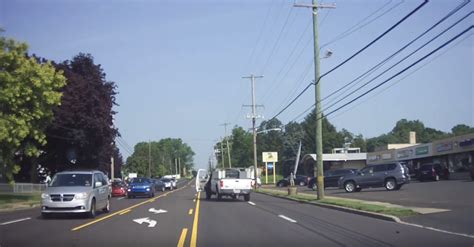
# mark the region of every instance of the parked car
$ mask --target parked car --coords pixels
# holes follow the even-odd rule
[[[357,171],[357,169],[347,168],[343,169],[332,170],[324,172],[324,187],[338,187],[338,182],[341,176],[346,176],[351,174],[355,174]],[[313,177],[308,182],[308,183],[307,187],[312,189],[313,191],[317,190],[317,178]]]
[[[112,196],[115,197],[122,197],[127,195],[127,185],[123,182],[119,181],[115,181],[113,182],[112,183]]]
[[[133,198],[137,196],[141,196],[154,197],[155,191],[155,187],[153,182],[151,179],[147,178],[139,177],[141,178],[133,178],[130,182],[129,187],[127,191],[127,197],[129,198]]]
[[[420,166],[418,179],[419,181],[430,180],[438,181],[440,178],[445,179],[449,179],[450,175],[449,169],[440,165],[441,164],[424,164]]]
[[[173,190],[174,187],[173,187],[171,179],[167,178],[162,178],[161,180],[164,184],[165,185],[165,189],[169,190]]]
[[[471,165],[470,170],[469,168],[470,174],[470,176],[473,181],[474,179],[474,165]]]
[[[177,182],[176,178],[171,178],[172,187],[175,189],[177,189]]]
[[[304,186],[306,186],[308,181],[308,176],[302,175],[296,175],[296,178],[294,179],[295,185]],[[278,181],[276,185],[278,187],[285,187],[290,185],[290,176],[287,177]]]
[[[348,192],[360,191],[363,188],[369,188],[384,187],[390,191],[395,190],[399,190],[404,184],[409,183],[410,179],[407,168],[403,164],[397,163],[392,163],[388,164],[384,164],[374,165],[368,166],[353,174],[342,176],[339,180],[338,184],[340,188],[344,188]]]
[[[56,173],[49,185],[41,195],[41,215],[45,218],[54,213],[86,213],[89,217],[94,218],[96,215],[96,210],[99,209],[109,213],[110,209],[111,187],[108,182],[108,178],[101,172],[96,170],[83,170],[81,171],[67,171]]]
[[[159,179],[153,179],[154,186],[155,188],[155,192],[158,191],[163,191],[161,192],[165,191],[165,186],[163,182]]]

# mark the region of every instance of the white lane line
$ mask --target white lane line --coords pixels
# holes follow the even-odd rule
[[[255,206],[256,204],[250,201],[249,200],[248,204]]]
[[[461,236],[474,239],[474,235],[472,235],[461,233],[453,232],[440,229],[435,228],[412,223],[404,222],[400,220],[399,223],[411,226],[420,228],[434,231],[443,233],[448,234],[454,235]]]
[[[293,223],[297,223],[297,221],[290,218],[286,216],[282,215],[278,215],[278,217],[282,218]]]
[[[116,200],[121,200],[125,198],[126,197],[121,197]]]
[[[0,225],[6,225],[19,222],[29,220],[32,218],[28,217],[26,218],[24,218],[15,220],[2,223],[0,223]]]

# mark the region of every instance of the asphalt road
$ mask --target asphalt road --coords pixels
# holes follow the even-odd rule
[[[13,212],[0,215],[0,247],[19,246],[197,246],[289,246],[315,246],[453,246],[473,246],[474,239],[371,218],[253,193],[251,197],[251,204],[240,200],[225,199],[221,201],[203,199],[204,195],[196,194],[194,186],[190,183],[186,185],[181,184],[179,190],[159,194],[152,199],[113,199],[112,212],[98,215],[95,220],[76,217],[62,217],[45,220],[41,218],[38,209]],[[145,218],[156,221],[156,225],[152,227],[147,223],[139,224],[133,221]],[[168,212],[156,214],[150,211],[151,207],[155,212],[160,209]],[[22,221],[10,223],[8,221],[29,218]],[[200,195],[200,199],[195,198]]]
[[[451,180],[441,180],[437,182],[420,182],[412,179],[411,183],[404,185],[400,191],[388,191],[384,188],[379,188],[363,189],[361,192],[347,193],[342,189],[332,188],[326,188],[325,193],[327,196],[331,196],[364,200],[384,202],[410,207],[419,207],[445,209],[450,210],[445,212],[414,216],[402,218],[404,221],[445,230],[467,234],[474,235],[474,197],[472,196],[474,192],[474,181],[472,181],[467,173],[463,174],[453,174]],[[298,187],[298,191],[306,193],[317,193],[306,187]]]

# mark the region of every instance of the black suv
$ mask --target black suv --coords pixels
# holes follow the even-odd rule
[[[338,187],[338,182],[341,177],[356,173],[357,169],[348,168],[344,168],[342,169],[333,170],[325,171],[324,174],[324,187]],[[317,191],[317,179],[314,177],[309,180],[308,184],[308,188],[310,188],[315,191],[316,189]]]
[[[430,180],[438,181],[441,178],[445,179],[449,179],[450,173],[448,169],[444,167],[443,167],[439,164],[422,164],[419,170],[418,179],[419,181]]]
[[[399,190],[404,184],[409,183],[410,178],[408,172],[408,168],[404,165],[400,163],[392,163],[388,164],[383,164],[367,166],[359,171],[357,173],[341,177],[339,180],[339,188],[344,188],[348,192],[360,191],[362,188],[377,187],[385,187],[388,191],[395,190]]]

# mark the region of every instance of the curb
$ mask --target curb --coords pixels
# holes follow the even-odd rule
[[[254,191],[257,193],[280,198],[301,203],[313,205],[321,207],[340,211],[357,214],[360,215],[374,218],[382,220],[394,222],[399,223],[404,223],[399,218],[395,216],[378,213],[365,211],[356,209],[349,208],[341,206],[328,204],[325,204],[317,202],[309,202],[290,198],[282,196],[276,195],[272,195],[262,192]]]

